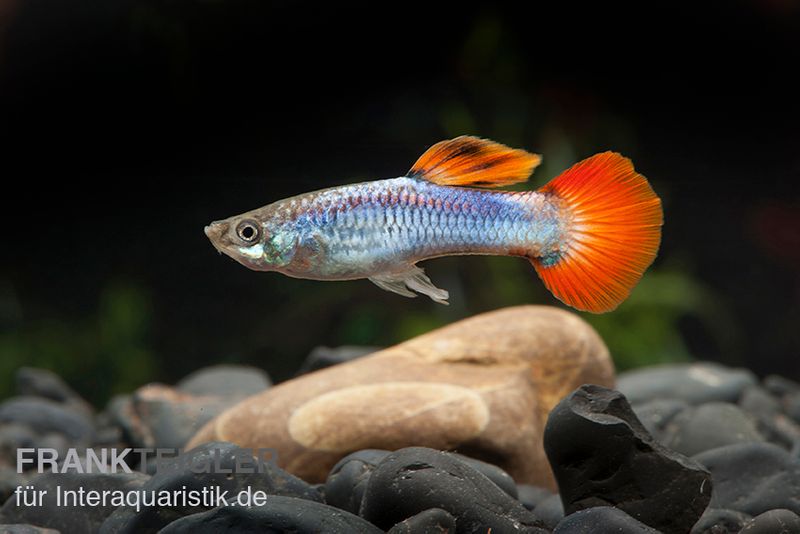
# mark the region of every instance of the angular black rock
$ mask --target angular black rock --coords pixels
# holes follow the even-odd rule
[[[301,375],[359,358],[380,350],[380,347],[362,346],[342,346],[334,348],[320,346],[313,349],[303,362],[296,375]]]
[[[357,516],[321,503],[297,498],[281,496],[270,496],[264,505],[247,507],[230,506],[220,507],[205,512],[193,514],[176,520],[161,530],[159,534],[195,534],[212,533],[251,534],[289,532],[296,534],[316,534],[320,533],[341,534],[378,534],[384,532]]]
[[[10,398],[0,404],[0,423],[16,423],[26,425],[38,433],[43,434],[50,432],[60,433],[78,447],[88,445],[92,442],[94,431],[92,422],[84,413],[52,400],[40,397],[24,396]]]
[[[746,523],[739,534],[800,534],[800,516],[789,510],[783,509],[774,509],[756,516]]]
[[[375,468],[390,452],[385,450],[366,449],[349,454],[341,459],[331,470],[325,483],[325,502],[331,505],[355,514],[359,512],[365,489],[370,476]]]
[[[604,506],[590,508],[571,514],[563,519],[556,527],[552,534],[660,534],[658,531],[639,521],[617,508]]]
[[[156,474],[141,488],[142,492],[177,492],[201,491],[205,488],[218,487],[220,492],[227,491],[230,499],[249,487],[252,492],[260,490],[271,496],[282,496],[295,497],[311,501],[321,501],[321,496],[313,487],[269,462],[261,463],[262,472],[224,472],[237,469],[237,462],[247,470],[258,470],[252,462],[252,449],[243,449],[231,443],[223,442],[211,442],[191,450],[169,463]],[[184,516],[201,512],[213,507],[201,502],[194,506],[189,501],[184,507],[181,502],[176,506],[142,506],[138,514],[133,507],[120,507],[105,522],[100,530],[101,534],[154,533],[168,524]]]
[[[745,388],[757,383],[756,377],[749,371],[742,369],[733,369],[711,362],[700,362],[687,364],[673,364],[648,367],[622,373],[618,376],[617,389],[624,394],[630,403],[637,404],[660,398],[680,399],[692,404],[701,404],[713,401],[736,402]]]
[[[409,518],[397,524],[388,530],[388,534],[454,534],[457,528],[455,518],[450,514],[444,510],[437,508],[433,508],[420,513]]]
[[[639,521],[666,533],[687,533],[705,510],[711,495],[711,476],[695,462],[662,446],[653,439],[635,416],[625,397],[619,392],[595,385],[584,385],[560,402],[551,412],[544,432],[544,446],[556,479],[567,515],[591,507],[613,505]]]
[[[739,532],[743,526],[751,517],[747,514],[734,510],[714,508],[708,507],[697,523],[692,527],[691,534],[725,534],[729,533],[734,534]]]
[[[773,509],[784,508],[800,514],[800,463],[785,450],[775,445],[767,443],[745,443],[708,450],[692,458],[705,467],[711,472],[714,485],[714,491],[711,502],[712,507],[734,509],[754,516]]]
[[[88,501],[82,506],[73,506],[74,499],[66,502],[62,496],[62,503],[58,504],[55,496],[58,488],[64,497],[67,491],[86,492],[93,490],[99,492],[122,492],[126,494],[140,489],[148,480],[148,476],[138,472],[128,473],[120,472],[104,474],[92,473],[44,473],[33,478],[25,486],[31,486],[30,495],[39,490],[47,490],[40,505],[26,506],[23,500],[17,507],[17,497],[12,495],[0,509],[0,522],[30,524],[53,529],[66,533],[97,532],[101,525],[114,511],[116,507],[110,500],[104,505],[92,505]]]
[[[0,524],[0,534],[60,534],[60,532],[56,530],[34,526],[35,525],[23,524]]]
[[[457,519],[457,532],[474,532],[491,528],[492,533],[515,532],[544,533],[541,521],[532,513],[478,471],[451,454],[423,447],[412,447],[399,450],[386,456],[373,471],[363,498],[360,515],[380,528],[387,529],[404,520],[431,508],[442,508]]]
[[[668,448],[688,456],[692,456],[704,451],[719,447],[738,443],[757,442],[765,441],[764,437],[758,432],[754,418],[733,404],[718,402],[710,402],[699,406],[689,408],[676,415],[669,424],[664,437],[661,441]]]

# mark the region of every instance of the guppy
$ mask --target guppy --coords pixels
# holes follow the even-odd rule
[[[439,142],[425,152],[405,176],[330,188],[288,198],[228,219],[213,222],[204,229],[215,248],[252,270],[279,272],[292,277],[319,280],[369,279],[382,288],[411,298],[421,293],[440,303],[447,304],[448,292],[435,286],[416,263],[440,256],[476,254],[527,257],[547,287],[560,300],[577,309],[599,313],[612,310],[626,298],[658,253],[663,219],[660,201],[644,177],[636,173],[630,160],[614,152],[603,152],[576,164],[536,191],[491,191],[477,187],[498,187],[526,181],[540,161],[540,156],[471,135]]]

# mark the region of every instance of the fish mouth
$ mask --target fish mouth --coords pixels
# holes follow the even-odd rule
[[[224,253],[224,236],[226,236],[229,226],[228,222],[220,221],[215,221],[204,227],[204,231],[214,247],[220,254]]]

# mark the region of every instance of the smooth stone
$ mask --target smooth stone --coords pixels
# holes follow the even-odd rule
[[[663,446],[654,440],[638,420],[624,396],[619,392],[595,385],[584,385],[558,404],[551,413],[545,431],[545,447],[557,480],[566,515],[597,506],[613,505],[639,521],[665,533],[686,533],[702,514],[708,504],[711,494],[711,476],[699,464]]]
[[[60,377],[51,371],[44,369],[28,367],[22,367],[15,372],[15,386],[17,394],[21,396],[32,396],[43,397],[66,405],[86,415],[91,415],[93,411],[91,405],[78,394]]]
[[[559,522],[564,518],[564,509],[562,500],[558,494],[553,494],[538,504],[533,510],[534,514],[541,519],[547,529],[554,529]]]
[[[60,531],[52,529],[39,527],[34,525],[26,524],[0,524],[0,534],[60,534]]]
[[[772,509],[785,508],[800,514],[800,463],[782,448],[770,443],[744,443],[709,450],[692,457],[711,472],[714,488],[711,503],[711,507],[733,509],[755,516]]]
[[[668,438],[663,441],[665,446],[684,455],[691,456],[710,449],[739,443],[760,442],[766,441],[758,431],[753,418],[735,405],[721,402],[712,402],[687,409],[675,416],[669,424]]]
[[[522,503],[523,506],[529,510],[533,510],[541,502],[549,497],[553,497],[554,493],[546,488],[541,488],[538,486],[532,486],[529,484],[517,484],[517,500]]]
[[[466,463],[449,453],[420,447],[411,447],[396,451],[386,456],[373,471],[363,498],[360,515],[380,528],[387,529],[408,518],[432,508],[441,508],[456,518],[457,532],[472,532],[489,529],[494,533],[515,532],[544,533],[541,523],[536,516],[483,475]]]
[[[517,485],[518,499],[528,510],[532,510],[540,503],[555,494],[547,489],[536,486],[521,484]]]
[[[5,503],[7,499],[11,497],[17,487],[22,486],[27,483],[28,479],[25,475],[16,472],[16,468],[4,467],[0,469],[0,504]]]
[[[256,367],[240,365],[216,365],[196,370],[179,381],[176,385],[176,389],[184,393],[197,396],[208,396],[228,398],[243,398],[263,391],[272,386],[272,381],[266,372]]]
[[[359,512],[368,480],[375,468],[391,451],[368,449],[352,453],[341,459],[332,469],[325,483],[324,490],[326,503],[355,514]]]
[[[40,506],[25,506],[23,501],[17,506],[15,497],[8,499],[0,510],[0,522],[30,524],[53,529],[66,533],[82,533],[97,532],[101,525],[114,511],[116,507],[109,501],[103,507],[102,503],[95,505],[73,506],[71,501],[68,506],[63,499],[59,506],[56,500],[56,492],[59,487],[63,496],[66,491],[78,491],[82,488],[87,492],[91,490],[128,493],[139,490],[150,478],[146,475],[138,472],[126,473],[122,472],[103,474],[53,473],[42,473],[28,481],[26,485],[32,486],[31,493],[47,489]]]
[[[763,435],[766,440],[792,452],[791,453],[794,458],[800,460],[800,426],[781,412],[770,417],[766,416],[762,416],[757,419],[757,426],[759,433]]]
[[[745,389],[739,401],[739,406],[747,412],[755,416],[768,417],[772,417],[781,412],[781,402],[767,390],[761,386],[755,385]]]
[[[262,473],[258,472],[250,449],[243,449],[231,443],[213,442],[186,452],[181,456],[166,462],[141,489],[148,492],[200,491],[209,487],[218,487],[220,491],[228,491],[229,498],[250,487],[253,492],[263,490],[271,499],[275,496],[295,497],[311,501],[321,501],[321,495],[305,482],[287,473],[270,462],[261,463]],[[132,534],[142,532],[155,532],[181,517],[203,511],[210,508],[201,503],[197,506],[186,505],[142,507],[138,514],[133,507],[120,507],[104,522],[100,534]],[[231,472],[237,470],[237,461],[241,466],[257,472]]]
[[[31,448],[35,447],[39,436],[37,432],[24,423],[6,423],[0,425],[0,467],[12,468],[16,470],[17,456],[17,450],[21,448]],[[36,457],[32,454],[23,454],[23,458]],[[30,469],[32,465],[28,464],[24,467]]]
[[[679,414],[691,406],[683,400],[673,399],[656,399],[642,404],[632,406],[633,411],[646,430],[657,440],[663,443],[667,436],[667,430],[670,422]]]
[[[91,420],[84,414],[52,400],[39,397],[17,396],[0,403],[0,425],[12,423],[23,424],[40,434],[56,432],[61,434],[77,447],[87,446],[92,442],[94,435],[94,429]]]
[[[764,379],[763,384],[765,389],[775,395],[781,397],[793,392],[800,392],[800,383],[777,375],[769,375]]]
[[[434,508],[422,512],[411,517],[395,525],[387,531],[390,534],[453,534],[457,532],[457,527],[455,518],[450,514],[444,510],[438,508]]]
[[[133,446],[144,448],[183,448],[192,435],[207,422],[236,402],[215,396],[197,396],[163,384],[152,383],[141,387],[125,400],[125,404],[114,407],[117,421],[124,430],[125,436]]]
[[[658,531],[639,521],[619,509],[607,506],[597,506],[573,513],[565,517],[555,528],[552,534],[660,534]]]
[[[638,404],[651,400],[662,398],[683,400],[691,404],[701,404],[714,401],[736,402],[744,389],[757,383],[756,377],[750,371],[742,369],[732,369],[713,362],[700,362],[685,364],[671,364],[648,367],[622,373],[618,377],[616,388],[626,396],[631,403]]]
[[[800,423],[800,392],[791,392],[784,396],[783,403],[785,413],[796,423]]]
[[[479,460],[457,453],[451,452],[452,455],[464,462],[485,476],[501,489],[514,499],[518,498],[517,486],[513,478],[507,472],[493,464]]]
[[[206,424],[187,444],[187,448],[213,440],[231,441],[245,447],[271,446],[277,449],[280,466],[310,482],[322,482],[335,463],[345,456],[362,448],[395,450],[409,446],[424,446],[442,450],[456,450],[470,457],[490,462],[507,472],[517,482],[554,488],[554,481],[541,444],[543,427],[550,409],[572,389],[586,382],[612,385],[614,373],[608,350],[596,332],[576,314],[546,306],[519,306],[482,314],[450,325],[379,352],[292,379],[237,404]]]
[[[382,347],[364,346],[342,346],[333,348],[324,346],[319,346],[314,348],[301,365],[296,374],[298,376],[336,365],[348,362],[376,352],[383,349]]]
[[[740,534],[800,534],[800,516],[789,510],[785,509],[773,509],[754,517],[743,526]]]
[[[697,523],[693,526],[690,534],[738,534],[743,526],[752,517],[747,514],[734,510],[724,509],[708,507]]]
[[[290,532],[294,534],[316,534],[320,533],[341,534],[379,534],[383,532],[360,517],[322,503],[284,496],[270,496],[263,506],[240,507],[236,506],[225,506],[183,517],[172,522],[158,532],[162,534],[215,534],[219,533],[244,534],[249,533]]]

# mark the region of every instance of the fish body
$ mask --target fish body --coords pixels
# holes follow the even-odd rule
[[[251,269],[279,272],[292,277],[320,280],[347,280],[368,278],[382,288],[407,296],[416,296],[415,291],[426,294],[439,303],[447,303],[447,291],[435,287],[416,263],[440,256],[476,254],[518,256],[530,259],[541,275],[587,245],[580,235],[591,231],[582,214],[586,207],[570,198],[572,179],[562,191],[553,186],[536,191],[517,192],[481,189],[471,186],[507,184],[525,180],[539,161],[538,156],[474,137],[462,137],[437,144],[425,153],[406,176],[340,186],[295,196],[207,226],[205,231],[216,248]],[[646,243],[653,258],[660,233],[661,216],[659,200],[643,181],[653,198],[645,198],[649,218],[643,223]],[[633,170],[626,158],[607,152],[589,170],[589,175],[605,165],[622,166],[629,175]],[[566,300],[561,295],[577,291],[568,279],[562,293],[553,293],[574,306],[593,311],[592,296]],[[627,235],[643,228],[631,227],[630,212],[618,213],[630,227],[614,237],[620,248],[638,244],[625,241]],[[628,264],[618,277],[629,278],[631,268]],[[605,193],[620,196],[620,191],[613,188]]]

